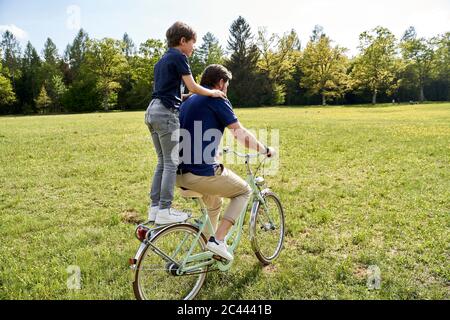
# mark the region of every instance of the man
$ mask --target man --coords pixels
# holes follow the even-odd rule
[[[246,207],[252,191],[245,180],[215,161],[217,150],[225,128],[228,128],[238,141],[246,146],[270,157],[274,154],[274,149],[267,147],[256,139],[250,132],[241,125],[233,111],[231,103],[227,100],[208,97],[198,95],[194,95],[182,104],[180,111],[180,124],[182,140],[181,145],[182,154],[177,179],[177,186],[201,193],[214,229],[217,229],[215,237],[211,237],[208,242],[207,248],[214,253],[228,260],[233,260],[233,256],[229,251],[224,239],[240,214]],[[226,94],[232,75],[226,68],[220,65],[211,65],[205,69],[200,83],[204,88],[220,90]],[[231,199],[229,206],[226,209],[222,220],[218,228],[217,224],[223,197]]]

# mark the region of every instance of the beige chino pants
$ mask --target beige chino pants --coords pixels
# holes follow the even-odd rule
[[[219,216],[223,202],[223,198],[227,198],[232,199],[225,211],[223,218],[234,224],[244,208],[246,208],[249,199],[251,195],[252,191],[247,182],[230,170],[220,166],[216,169],[215,176],[210,177],[198,176],[191,173],[187,173],[182,175],[178,175],[176,181],[177,186],[203,194],[203,200],[208,210],[208,214],[214,229],[217,230]]]

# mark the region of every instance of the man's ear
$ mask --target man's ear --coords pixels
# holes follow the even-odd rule
[[[187,41],[185,37],[183,37],[180,39],[180,43],[181,45],[187,42]]]
[[[221,90],[225,89],[224,88],[225,83],[224,79],[220,79],[219,84],[220,91]]]

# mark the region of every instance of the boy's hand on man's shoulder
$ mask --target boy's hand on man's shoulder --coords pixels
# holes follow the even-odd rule
[[[187,94],[182,94],[182,100],[183,102],[189,99],[193,94],[191,93]]]
[[[219,90],[212,90],[212,94],[211,97],[218,98],[227,99],[227,97],[225,93]]]

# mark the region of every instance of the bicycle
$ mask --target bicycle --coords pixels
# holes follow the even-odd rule
[[[130,259],[130,264],[134,274],[133,288],[137,300],[191,300],[196,297],[205,281],[208,272],[217,271],[227,272],[231,267],[234,261],[227,261],[216,255],[206,249],[207,240],[204,233],[205,229],[213,236],[214,231],[202,199],[202,194],[189,190],[181,190],[181,195],[186,198],[192,198],[200,207],[201,217],[193,223],[181,223],[150,228],[148,223],[141,224],[136,229],[136,237],[141,241],[141,245],[134,259]],[[256,256],[263,265],[269,265],[280,255],[283,245],[285,234],[285,224],[283,207],[279,198],[270,188],[266,188],[264,176],[256,176],[261,167],[263,168],[267,157],[260,161],[259,154],[243,154],[224,148],[223,153],[233,153],[240,157],[245,158],[245,163],[247,170],[247,181],[252,190],[252,194],[247,206],[241,213],[237,221],[228,234],[226,239],[231,254],[235,251],[240,242],[246,213],[251,203],[250,228],[250,238],[252,248]],[[257,158],[259,162],[257,169],[252,173],[250,162],[251,158]]]

